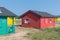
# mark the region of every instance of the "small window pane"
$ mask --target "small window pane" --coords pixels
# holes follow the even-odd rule
[[[28,24],[29,22],[28,18],[27,20],[26,18],[24,21],[25,24]]]
[[[50,23],[52,23],[52,18],[50,18]]]

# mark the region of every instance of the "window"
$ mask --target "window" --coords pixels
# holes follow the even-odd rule
[[[28,24],[29,22],[28,18],[27,20],[26,18],[24,21],[25,24]]]
[[[1,9],[0,12],[1,13],[2,13]]]
[[[52,23],[52,18],[50,18],[50,23]]]

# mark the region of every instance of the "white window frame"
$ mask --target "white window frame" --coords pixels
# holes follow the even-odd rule
[[[52,18],[50,18],[50,23],[52,23]]]
[[[1,9],[0,12],[1,13],[2,13]]]
[[[25,24],[28,24],[29,22],[28,18],[27,20],[26,18],[24,21]]]

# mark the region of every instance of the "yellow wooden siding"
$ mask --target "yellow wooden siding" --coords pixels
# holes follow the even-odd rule
[[[60,21],[60,18],[58,18],[58,21]]]
[[[13,22],[12,24],[13,20],[12,17],[9,17],[7,18],[8,26],[12,26]]]
[[[57,19],[55,16],[54,20],[56,21]]]
[[[16,17],[14,17],[14,26],[16,23]]]
[[[54,18],[55,21],[60,21],[60,18],[58,17]]]

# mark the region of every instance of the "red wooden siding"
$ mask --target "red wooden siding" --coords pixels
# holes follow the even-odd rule
[[[22,17],[22,26],[25,27],[31,27],[36,28],[40,28],[40,22],[39,18],[36,14],[30,13],[28,13]],[[29,19],[29,24],[25,24],[24,21],[25,19]]]
[[[33,14],[30,10],[30,13],[29,11],[25,13],[22,17],[22,27],[26,27],[33,28],[42,28],[53,27],[55,25],[54,18],[52,17],[40,17],[40,14],[39,16],[34,13]],[[24,23],[25,19],[28,19],[29,21],[29,23],[27,24]]]
[[[54,19],[52,18],[41,18],[41,28],[53,27],[55,24]],[[50,22],[51,20],[51,24]]]

